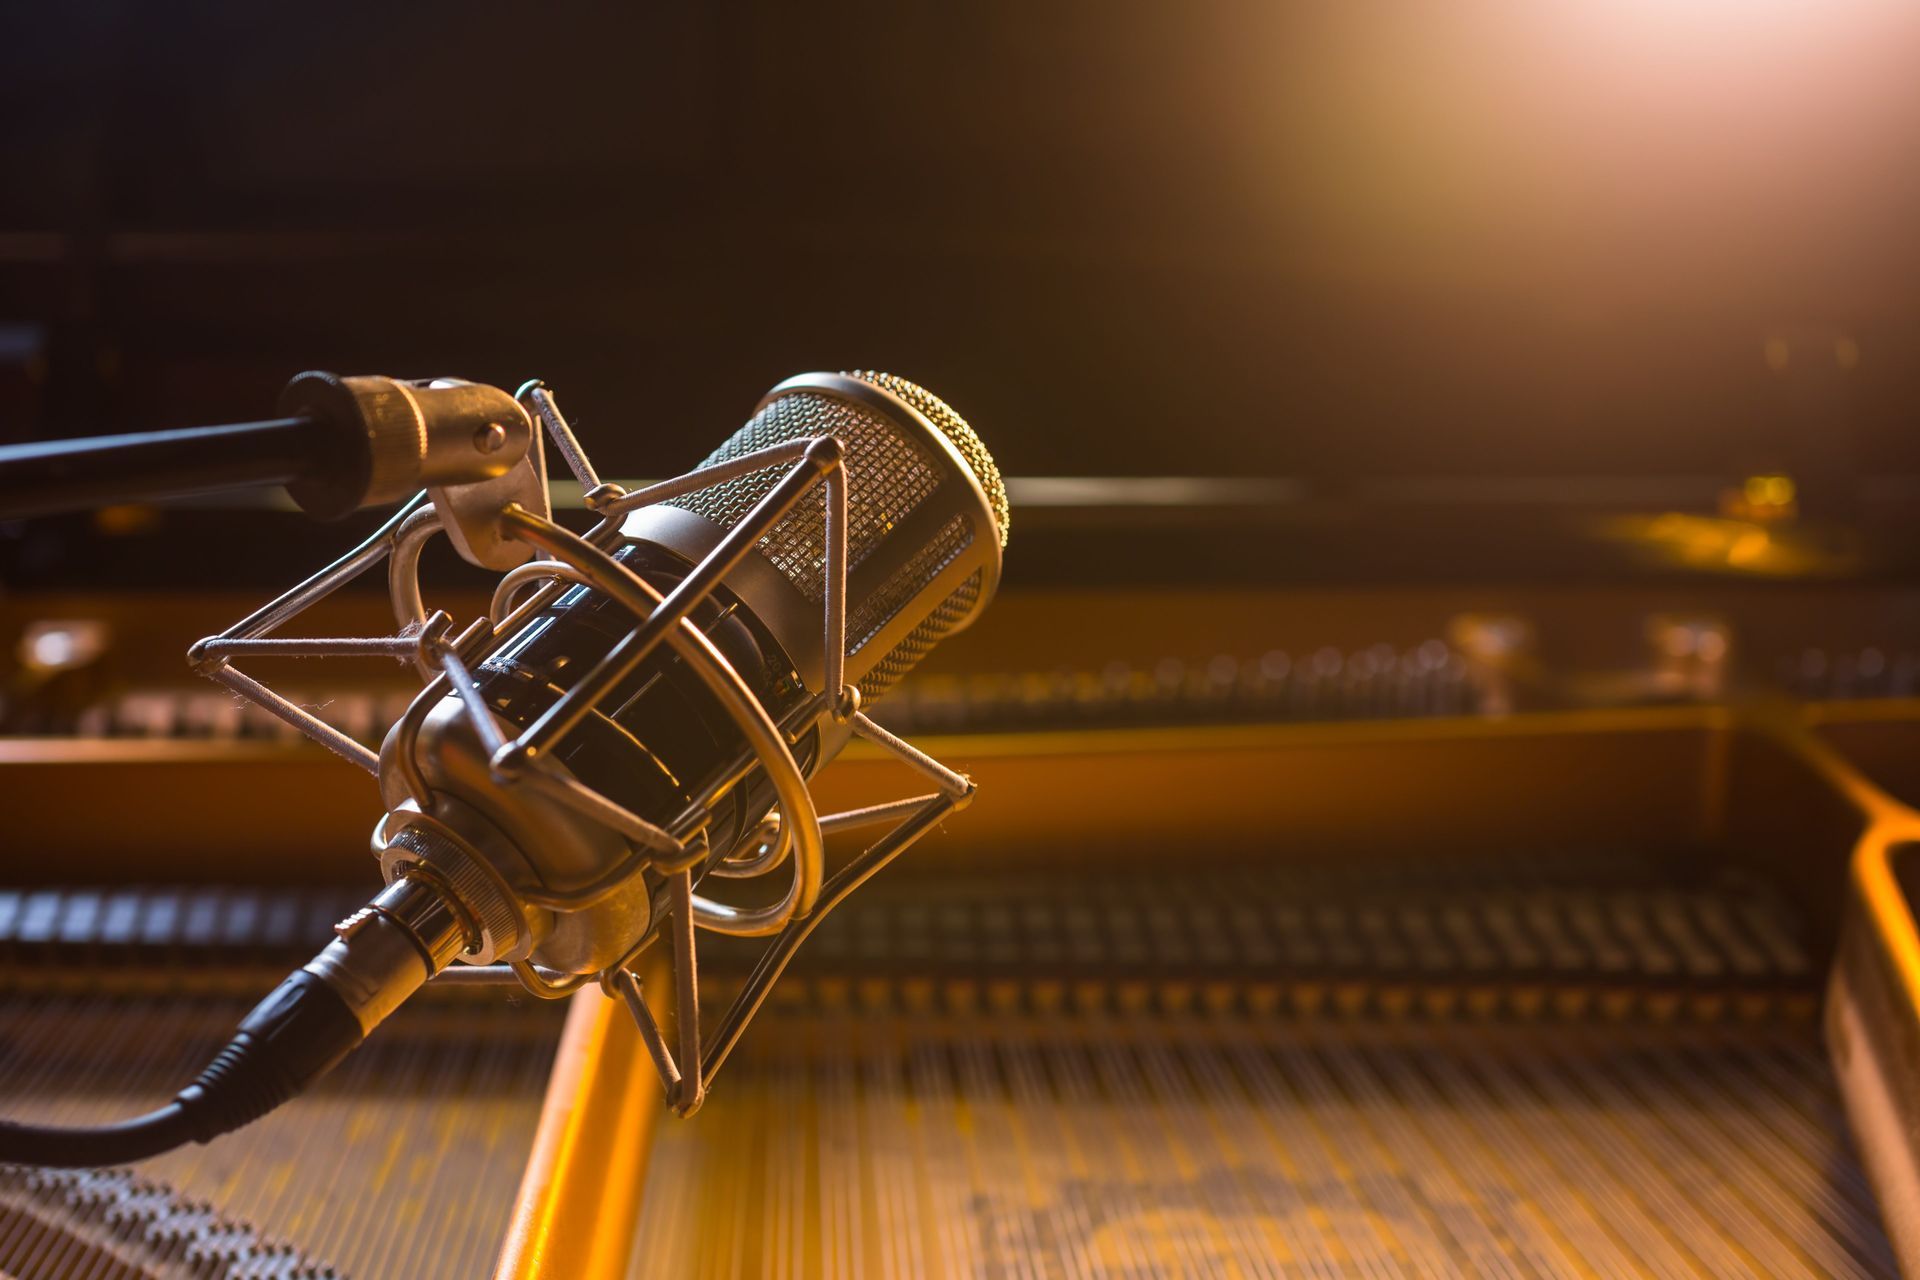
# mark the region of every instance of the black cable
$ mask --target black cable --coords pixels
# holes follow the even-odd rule
[[[176,1101],[145,1115],[107,1125],[90,1128],[64,1128],[0,1120],[0,1163],[68,1167],[94,1167],[125,1164],[147,1159],[186,1144],[192,1137],[185,1108]]]
[[[292,974],[244,1019],[232,1040],[169,1104],[145,1115],[108,1125],[69,1128],[0,1121],[0,1164],[85,1168],[129,1163],[150,1158],[192,1141],[203,1143],[258,1119],[306,1087],[358,1045],[365,1033],[350,1008],[329,983],[303,969]]]

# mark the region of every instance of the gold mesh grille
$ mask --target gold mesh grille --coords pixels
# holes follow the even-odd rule
[[[988,497],[1001,547],[1007,546],[1010,512],[1006,489],[997,466],[971,426],[945,402],[916,383],[884,372],[855,370],[845,374],[887,390],[909,404],[924,416],[950,441],[966,460]]]

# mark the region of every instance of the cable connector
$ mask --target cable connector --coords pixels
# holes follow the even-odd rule
[[[207,1067],[167,1105],[145,1115],[103,1126],[71,1128],[0,1121],[0,1163],[78,1168],[123,1164],[156,1156],[191,1141],[205,1143],[258,1119],[299,1093],[341,1061],[380,1022],[470,944],[459,917],[435,885],[403,876],[340,925],[340,936],[257,1005]]]
[[[232,1040],[175,1100],[185,1113],[193,1139],[202,1143],[258,1119],[300,1092],[342,1060],[378,1024],[458,954],[468,940],[459,918],[434,884],[402,876],[335,928],[338,937],[306,966],[291,975],[245,1017]]]
[[[289,976],[247,1015],[231,1040],[193,1082],[177,1093],[175,1101],[184,1113],[191,1139],[203,1143],[254,1121],[290,1099],[334,1066],[363,1041],[366,1031],[339,992],[318,975],[303,969]]]

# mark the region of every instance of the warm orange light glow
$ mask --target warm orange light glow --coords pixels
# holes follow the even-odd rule
[[[1739,488],[1727,490],[1721,497],[1720,514],[1730,520],[1769,523],[1790,519],[1797,514],[1797,487],[1791,477],[1783,474],[1757,474],[1746,478]]]
[[[1447,5],[1394,10],[1391,21],[1374,20],[1361,5],[1326,20],[1328,60],[1309,89],[1277,90],[1259,182],[1270,184],[1276,223],[1297,230],[1305,218],[1318,243],[1347,263],[1391,266],[1402,278],[1504,280],[1561,289],[1576,312],[1615,297],[1685,288],[1699,296],[1736,296],[1768,277],[1791,280],[1861,269],[1864,247],[1898,242],[1897,198],[1911,166],[1920,6],[1877,0],[1623,0],[1613,3]],[[1293,110],[1306,101],[1318,108],[1308,118]]]
[[[1603,539],[1633,546],[1655,562],[1697,570],[1774,577],[1819,576],[1843,572],[1853,563],[1847,554],[1750,520],[1715,518],[1675,512],[1652,516],[1618,517],[1601,522],[1597,531]]]

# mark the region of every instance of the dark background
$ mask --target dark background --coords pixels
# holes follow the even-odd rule
[[[0,33],[0,440],[257,417],[298,369],[550,381],[611,474],[660,474],[695,461],[779,378],[808,368],[880,367],[923,381],[974,420],[1010,474],[1505,475],[1727,474],[1774,465],[1847,477],[1920,470],[1920,44],[1913,7],[1872,0],[1491,5],[1066,2],[663,5],[391,4],[373,8],[104,2],[15,7]]]

